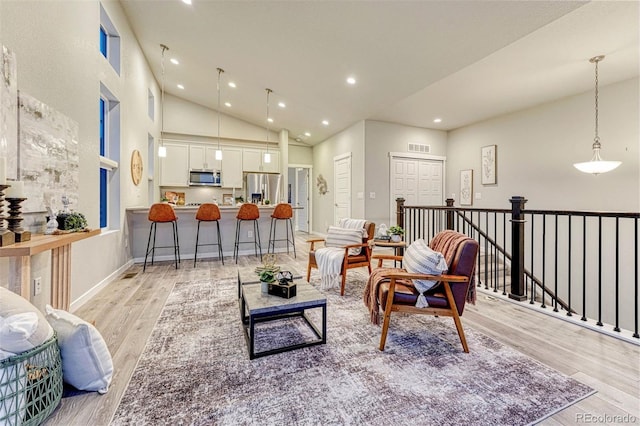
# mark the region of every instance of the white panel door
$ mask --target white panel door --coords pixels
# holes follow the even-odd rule
[[[418,205],[423,206],[441,206],[444,204],[443,193],[443,177],[442,162],[434,160],[420,160],[418,164]]]
[[[335,189],[334,194],[334,226],[342,218],[351,218],[351,154],[344,156],[334,158],[334,185]]]
[[[390,197],[391,195],[390,206],[390,213],[391,223],[395,225],[396,219],[396,199],[401,197],[405,199],[405,204],[410,205],[416,205],[418,198],[417,192],[418,184],[418,164],[417,160],[409,159],[402,159],[392,158],[390,168],[391,172]]]
[[[390,224],[396,224],[396,199],[400,197],[405,198],[405,205],[424,206],[442,206],[444,203],[443,192],[443,162],[439,160],[405,158],[391,157],[390,164]]]
[[[309,168],[296,168],[295,190],[295,205],[302,208],[295,210],[295,231],[309,232],[309,176],[310,172]]]

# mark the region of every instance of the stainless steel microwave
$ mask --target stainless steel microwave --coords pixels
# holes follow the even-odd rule
[[[189,186],[221,186],[221,175],[220,171],[216,170],[200,169],[191,169],[189,175]]]

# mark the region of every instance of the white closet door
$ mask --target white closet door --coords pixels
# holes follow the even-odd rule
[[[390,224],[396,224],[396,199],[401,197],[405,199],[405,205],[429,206],[438,205],[444,205],[443,170],[443,161],[416,158],[396,157],[392,156],[390,160],[390,220]]]
[[[401,197],[405,199],[405,204],[410,205],[416,205],[418,198],[418,161],[411,159],[400,159],[392,158],[391,162],[390,191],[391,198],[390,203],[390,216],[392,225],[396,223],[396,199]]]
[[[442,162],[440,161],[428,160],[420,160],[418,167],[419,171],[418,176],[418,205],[423,206],[439,206],[444,204],[443,193],[443,177]]]

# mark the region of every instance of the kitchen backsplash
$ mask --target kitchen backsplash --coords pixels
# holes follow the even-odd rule
[[[230,200],[234,200],[235,197],[244,196],[244,188],[236,188],[235,191],[227,188],[207,187],[160,187],[160,200],[168,191],[171,195],[175,194],[180,198],[184,193],[184,201],[185,205],[192,204],[198,204],[210,202],[215,202],[220,205],[222,205],[226,202],[228,204]]]

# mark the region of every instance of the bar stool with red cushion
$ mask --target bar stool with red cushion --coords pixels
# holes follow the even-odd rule
[[[214,245],[218,246],[218,256],[224,265],[224,261],[219,222],[221,215],[219,207],[215,204],[211,203],[203,203],[198,209],[196,213],[196,220],[198,221],[196,238],[196,242],[194,258],[194,267],[196,267],[198,246]],[[199,244],[199,231],[201,222],[215,222],[217,229],[217,243],[211,243]]]
[[[239,244],[253,243],[254,245],[255,255],[258,256],[258,249],[260,252],[260,259],[262,262],[262,254],[260,240],[258,221],[260,215],[259,210],[256,204],[248,203],[244,203],[240,207],[236,217],[237,219],[234,252],[234,257],[237,264],[239,251]],[[240,241],[241,224],[245,221],[253,221],[254,232],[253,233],[254,241]]]
[[[278,203],[275,207],[271,217],[270,235],[269,237],[268,254],[272,249],[275,253],[275,241],[287,241],[287,253],[289,253],[289,243],[293,244],[294,258],[296,257],[295,238],[292,221],[293,214],[293,210],[291,205],[287,203]],[[276,234],[277,224],[279,220],[284,220],[289,223],[285,223],[286,238],[276,239]]]
[[[148,215],[148,220],[151,221],[147,247],[145,256],[145,260],[143,268],[143,272],[145,271],[149,252],[152,256],[151,261],[151,265],[153,265],[154,261],[155,250],[159,248],[169,248],[173,247],[174,251],[175,266],[177,270],[180,260],[179,245],[179,241],[177,225],[177,216],[172,206],[166,203],[155,203],[150,208]],[[156,232],[158,223],[171,223],[173,234],[173,246],[156,246]],[[151,239],[153,233],[153,244],[151,244]]]

